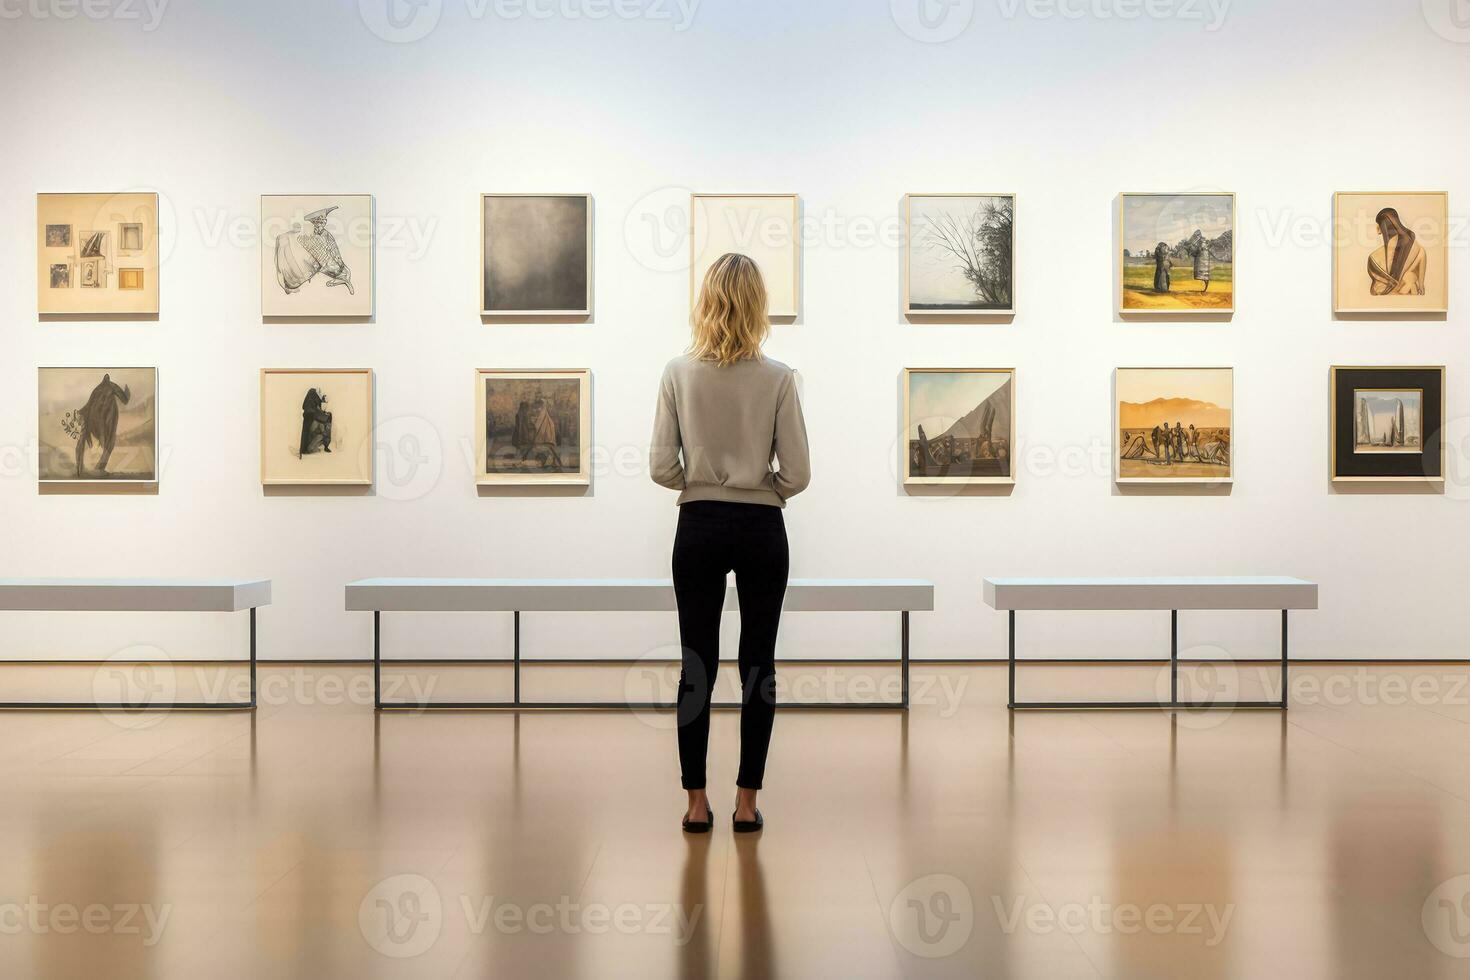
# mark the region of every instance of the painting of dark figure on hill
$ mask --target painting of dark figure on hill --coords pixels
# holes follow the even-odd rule
[[[906,313],[915,314],[1009,313],[1014,311],[1013,262],[1015,199],[1013,195],[973,195],[945,194],[937,195],[907,195]]]
[[[479,373],[479,400],[482,413],[484,438],[478,476],[479,483],[587,483],[587,431],[590,419],[587,371],[516,372],[483,371]]]
[[[156,370],[151,368],[41,368],[38,376],[39,462],[41,482],[156,482]]]
[[[1008,369],[906,369],[904,375],[905,411],[904,484],[1013,483],[1014,403],[1014,372]]]

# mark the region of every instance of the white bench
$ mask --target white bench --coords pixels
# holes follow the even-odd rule
[[[1180,708],[1223,707],[1287,709],[1288,694],[1288,611],[1318,608],[1318,585],[1290,577],[1160,577],[1156,578],[1012,578],[983,580],[984,601],[994,609],[1008,611],[1009,627],[1008,660],[1008,706],[1012,709],[1142,708]],[[1018,702],[1015,694],[1016,672],[1016,612],[1042,610],[1167,610],[1171,611],[1170,700],[1153,702]],[[1281,695],[1280,700],[1217,702],[1181,702],[1178,698],[1178,610],[1281,610]]]
[[[0,702],[0,710],[48,708],[55,709],[160,710],[175,709],[246,710],[256,708],[256,609],[271,602],[271,581],[265,580],[102,579],[0,579],[0,611],[184,612],[230,612],[249,611],[249,649],[250,695],[248,702],[208,702],[156,704],[81,702]],[[72,661],[46,660],[27,663],[66,664]]]
[[[666,579],[475,579],[379,578],[356,581],[345,586],[346,610],[373,612],[375,705],[379,708],[515,709],[673,709],[673,704],[637,704],[625,702],[526,702],[521,699],[521,666],[520,617],[522,612],[673,612],[677,609],[672,582]],[[381,615],[385,612],[511,612],[514,617],[514,699],[503,702],[461,702],[383,703],[381,696]],[[855,703],[783,704],[779,707],[907,708],[909,699],[909,612],[933,610],[933,583],[916,580],[796,580],[789,582],[783,609],[787,612],[814,612],[895,611],[901,613],[901,699],[895,703]],[[726,609],[738,610],[737,593],[732,585],[726,598]]]

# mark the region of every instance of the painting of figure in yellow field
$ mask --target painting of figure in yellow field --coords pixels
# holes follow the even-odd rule
[[[1235,204],[1233,194],[1122,194],[1121,199],[1121,312],[1181,314],[1231,313],[1234,309],[1234,263],[1233,240]]]

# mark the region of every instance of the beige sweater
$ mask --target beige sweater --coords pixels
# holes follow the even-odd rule
[[[664,487],[681,491],[678,504],[702,499],[784,506],[786,500],[805,489],[810,478],[807,436],[793,371],[774,359],[744,360],[725,367],[684,356],[667,364],[661,382],[650,453],[651,478]],[[773,471],[772,460],[779,460],[779,469]]]

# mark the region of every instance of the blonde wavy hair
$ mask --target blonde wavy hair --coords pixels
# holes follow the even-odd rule
[[[759,360],[762,356],[761,348],[770,331],[766,288],[758,266],[750,257],[738,253],[726,253],[714,262],[706,272],[692,317],[692,342],[688,352],[693,357],[727,366],[746,359]]]

